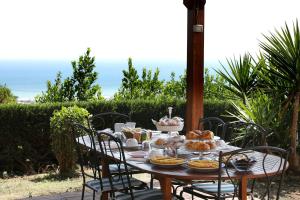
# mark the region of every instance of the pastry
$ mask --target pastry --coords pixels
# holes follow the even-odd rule
[[[214,133],[212,131],[208,130],[205,130],[201,132],[200,139],[207,140],[213,140],[214,138]]]
[[[166,144],[166,140],[161,138],[160,138],[156,140],[155,143],[156,145],[160,146]]]
[[[192,130],[194,131],[189,131],[186,136],[187,139],[196,140],[194,139],[207,140],[213,140],[214,138],[214,133],[212,131],[208,130],[201,131],[199,130]]]
[[[209,144],[203,141],[190,141],[185,144],[185,145],[187,149],[191,150],[200,151],[204,151],[209,150],[211,149]]]

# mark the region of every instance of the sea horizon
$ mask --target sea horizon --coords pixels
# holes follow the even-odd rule
[[[67,60],[0,60],[0,85],[5,85],[10,88],[13,94],[18,97],[18,101],[33,101],[35,96],[46,91],[46,85],[48,79],[53,83],[56,77],[56,75],[60,70],[63,78],[71,75],[72,71],[71,61]],[[126,70],[128,67],[128,60],[115,59],[99,60],[95,59],[96,66],[95,71],[98,72],[98,78],[96,83],[100,85],[102,89],[102,94],[105,98],[109,98],[113,96],[115,92],[117,92],[120,87],[123,76],[122,70]],[[143,60],[133,59],[133,65],[137,70],[140,77],[144,67],[153,71],[158,67],[160,71],[159,80],[170,80],[171,71],[176,73],[176,79],[183,74],[186,67],[186,60]],[[206,61],[204,66],[209,68],[210,73],[214,74],[214,69],[220,68],[220,64],[219,61]]]

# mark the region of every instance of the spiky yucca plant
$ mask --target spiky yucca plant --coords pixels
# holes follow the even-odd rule
[[[268,35],[264,35],[265,41],[260,42],[260,46],[264,51],[264,55],[267,59],[270,65],[264,68],[264,75],[265,83],[270,90],[285,99],[284,103],[283,108],[288,108],[289,106],[293,110],[291,118],[290,133],[290,143],[292,148],[291,159],[290,159],[292,168],[296,169],[299,162],[297,155],[296,149],[297,145],[297,136],[299,112],[300,88],[300,33],[299,29],[298,20],[293,24],[292,30],[291,31],[287,24],[279,30],[275,30],[275,32]]]
[[[239,59],[234,58],[232,59],[227,59],[227,63],[229,68],[229,72],[226,68],[222,63],[223,70],[217,70],[216,72],[228,82],[228,85],[224,85],[224,87],[230,91],[238,97],[245,103],[247,98],[255,88],[257,83],[257,76],[255,64],[253,59],[251,55],[247,53],[242,58],[240,55]]]

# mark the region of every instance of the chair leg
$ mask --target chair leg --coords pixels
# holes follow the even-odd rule
[[[153,189],[153,183],[154,179],[152,174],[151,173],[150,185],[150,189]]]
[[[93,200],[95,200],[95,191],[93,189]]]
[[[84,198],[85,190],[85,185],[83,185],[82,189],[82,193],[81,200],[85,199]]]

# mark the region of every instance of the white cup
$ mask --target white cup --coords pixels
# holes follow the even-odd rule
[[[114,131],[116,132],[120,132],[123,130],[121,129],[127,126],[123,123],[115,123],[114,126]]]
[[[136,124],[136,122],[126,122],[125,126],[126,124],[126,127],[131,128],[133,128],[131,129],[135,128]]]

